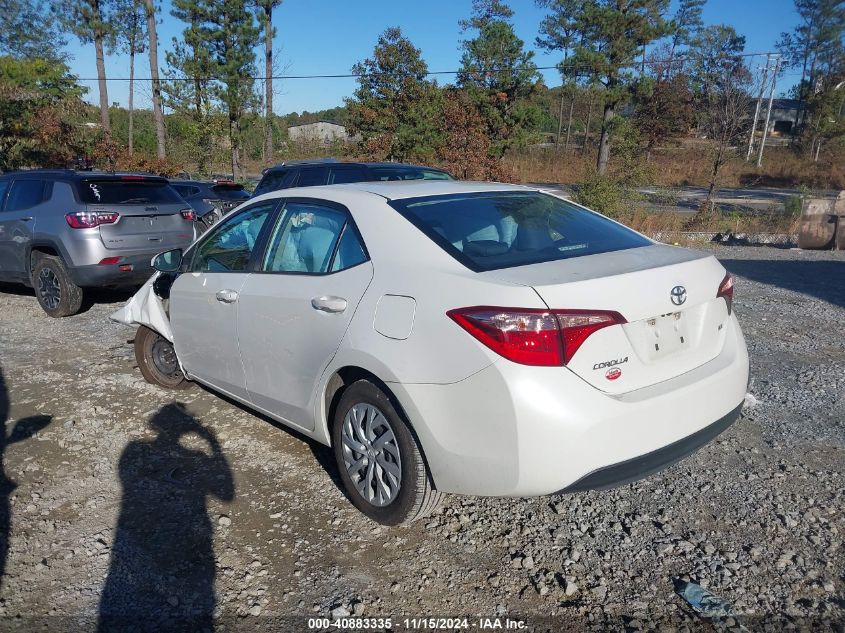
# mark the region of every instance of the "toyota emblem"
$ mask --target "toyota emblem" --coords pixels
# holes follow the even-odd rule
[[[679,285],[672,288],[670,292],[670,297],[673,304],[679,306],[685,303],[687,296],[687,292],[684,286]]]

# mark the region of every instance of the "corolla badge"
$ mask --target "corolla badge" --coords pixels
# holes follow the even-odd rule
[[[679,285],[672,288],[670,292],[670,297],[673,304],[679,306],[685,303],[687,296],[687,292],[684,286]]]

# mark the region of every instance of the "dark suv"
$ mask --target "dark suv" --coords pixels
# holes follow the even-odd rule
[[[171,180],[170,182],[173,187],[188,203],[195,211],[197,215],[197,228],[199,233],[203,233],[233,208],[251,197],[242,185],[229,180],[215,180],[210,182],[194,180]]]
[[[193,242],[196,232],[194,226],[195,213],[164,178],[140,174],[84,172],[68,170],[31,170],[0,175],[0,282],[21,283],[34,288],[38,302],[48,315],[58,317],[74,314],[81,308],[83,288],[133,286],[142,284],[152,273],[150,261],[155,254],[175,248],[185,248]]]
[[[299,161],[279,164],[266,170],[253,195],[255,196],[276,190],[289,188],[360,182],[397,180],[455,180],[448,172],[435,168],[397,163],[360,163],[317,160],[315,161]]]

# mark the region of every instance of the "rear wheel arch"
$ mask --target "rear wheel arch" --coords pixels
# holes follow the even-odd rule
[[[324,393],[323,411],[318,420],[323,424],[330,446],[332,436],[335,412],[345,390],[357,381],[365,380],[370,382],[383,391],[397,412],[404,420],[415,437],[419,446],[424,461],[429,465],[425,453],[425,449],[410,419],[401,403],[387,384],[380,378],[370,371],[359,366],[349,365],[337,369],[327,381]]]
[[[52,243],[39,241],[30,246],[27,259],[27,274],[31,275],[33,269],[34,269],[37,258],[42,255],[58,257],[66,261],[60,249]]]

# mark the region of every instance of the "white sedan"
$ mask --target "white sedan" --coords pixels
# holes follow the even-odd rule
[[[394,525],[424,516],[435,507],[441,493],[523,496],[606,488],[643,477],[693,452],[729,426],[738,416],[746,391],[749,367],[745,343],[732,307],[733,279],[712,255],[659,244],[605,217],[536,188],[485,183],[420,181],[367,183],[283,190],[260,196],[235,210],[186,251],[163,252],[153,263],[161,273],[117,317],[143,326],[135,338],[139,365],[148,381],[175,388],[197,381],[332,447],[349,500],[374,521]]]

